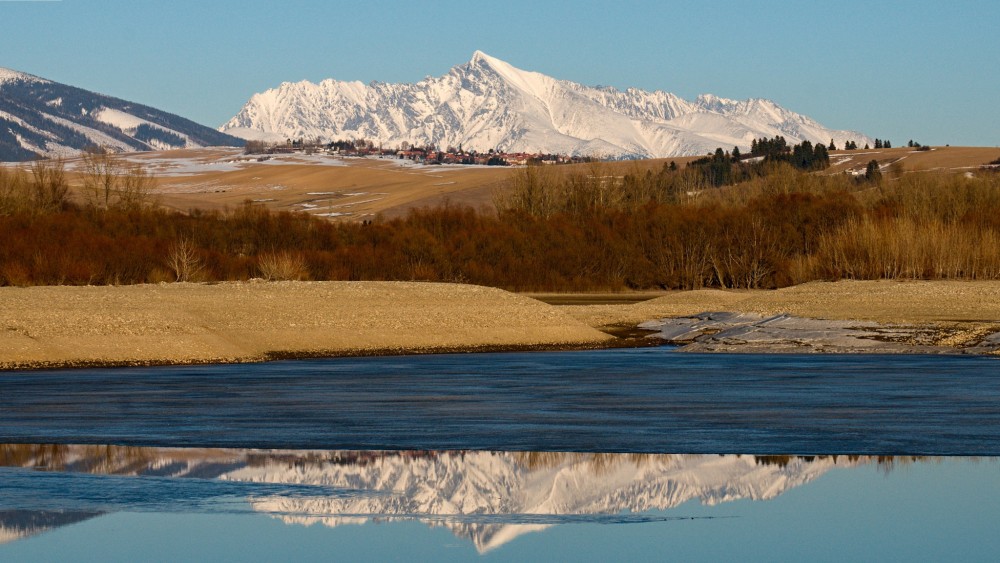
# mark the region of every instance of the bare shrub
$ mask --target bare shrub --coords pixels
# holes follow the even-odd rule
[[[283,252],[271,252],[262,254],[257,257],[257,266],[261,276],[268,281],[305,280],[308,276],[308,271],[304,260],[301,255],[285,251]]]

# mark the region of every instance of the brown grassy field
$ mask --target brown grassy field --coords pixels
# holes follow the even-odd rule
[[[410,208],[436,205],[450,199],[476,207],[491,204],[492,193],[512,171],[509,167],[407,166],[394,159],[340,159],[332,157],[297,155],[277,155],[268,161],[259,162],[235,149],[210,148],[129,154],[128,162],[142,165],[155,176],[154,194],[160,205],[185,212],[192,209],[217,210],[236,207],[250,199],[276,211],[302,211],[317,215],[326,214],[335,219],[364,220],[380,213],[388,217],[402,215]],[[67,161],[70,177],[80,191],[79,158]]]
[[[129,154],[128,161],[142,165],[155,176],[155,195],[160,205],[181,211],[234,208],[249,199],[277,211],[302,211],[339,220],[364,220],[379,214],[389,218],[404,215],[409,209],[437,205],[447,201],[476,208],[492,207],[495,193],[505,187],[518,169],[503,167],[430,166],[403,165],[396,159],[357,158],[341,159],[333,157],[297,155],[277,155],[265,163],[244,155],[237,149],[207,148]],[[835,151],[831,153],[831,167],[821,174],[863,173],[868,162],[875,159],[884,167],[895,165],[905,172],[924,172],[939,171],[961,173],[974,170],[1000,156],[1000,149],[984,147],[936,147],[924,152],[905,147],[875,150]],[[617,175],[634,174],[660,169],[671,161],[682,167],[698,156],[557,166],[558,173]],[[67,162],[71,178],[79,192],[79,158]]]
[[[1000,148],[980,147],[933,147],[925,152],[906,147],[886,149],[843,151],[831,151],[830,156],[831,166],[822,173],[829,174],[837,174],[847,172],[864,173],[867,163],[876,159],[882,167],[898,163],[903,172],[950,172],[959,173],[976,170],[981,166],[1000,157]]]

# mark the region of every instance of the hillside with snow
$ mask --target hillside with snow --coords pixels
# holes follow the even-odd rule
[[[20,161],[43,157],[71,156],[90,146],[102,146],[114,151],[125,152],[222,145],[239,146],[243,141],[181,117],[149,107],[47,80],[21,72],[0,68],[0,161]]]
[[[690,102],[669,92],[587,86],[520,69],[477,51],[469,62],[452,68],[448,74],[408,84],[346,82],[328,79],[317,84],[306,81],[290,83],[253,95],[237,115],[219,129],[245,139],[263,140],[308,139],[368,139],[387,146],[412,145],[460,146],[467,150],[565,154],[617,158],[649,158],[707,154],[718,147],[748,149],[753,138],[783,136],[791,143],[833,141],[839,146],[852,139],[860,145],[874,141],[862,133],[831,129],[765,99],[731,100],[705,94]]]

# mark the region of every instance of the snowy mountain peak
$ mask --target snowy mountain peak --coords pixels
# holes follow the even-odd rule
[[[522,69],[477,50],[467,63],[453,67],[448,74],[408,84],[346,82],[329,79],[316,84],[307,81],[281,84],[278,88],[253,95],[239,113],[219,129],[247,139],[321,138],[325,140],[366,138],[384,145],[458,146],[481,151],[495,149],[512,152],[553,153],[624,158],[663,157],[706,154],[721,146],[748,148],[753,139],[782,135],[790,142],[871,142],[870,138],[858,132],[830,130],[810,119],[762,99],[732,100],[705,93],[691,102],[668,92],[586,86]]]
[[[0,85],[10,82],[31,82],[48,83],[49,81],[40,78],[36,76],[11,69],[0,67]]]
[[[467,66],[473,67],[490,68],[499,72],[507,71],[508,72],[524,72],[499,59],[492,57],[482,51],[476,50]]]
[[[469,64],[475,64],[483,62],[490,63],[488,62],[494,59],[482,51],[477,49],[473,54]]]

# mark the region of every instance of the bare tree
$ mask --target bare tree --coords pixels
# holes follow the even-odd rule
[[[64,164],[61,159],[51,161],[38,160],[31,166],[32,180],[32,197],[35,209],[39,212],[51,212],[60,210],[67,201],[69,187],[66,178]]]
[[[181,238],[170,247],[167,260],[168,265],[175,274],[177,282],[186,282],[195,280],[204,268],[194,243],[189,238]]]
[[[107,209],[116,208],[134,209],[146,204],[155,182],[153,176],[141,166],[127,163],[124,159],[107,151],[98,152],[84,152],[84,186],[90,202],[95,206]]]
[[[22,169],[12,169],[0,168],[0,214],[20,212],[37,213],[46,213],[59,211],[68,200],[68,186],[62,161],[37,160],[29,166],[30,175]]]
[[[121,165],[121,172],[118,178],[118,206],[127,209],[136,209],[142,207],[149,199],[150,194],[155,183],[153,176],[140,165]]]

